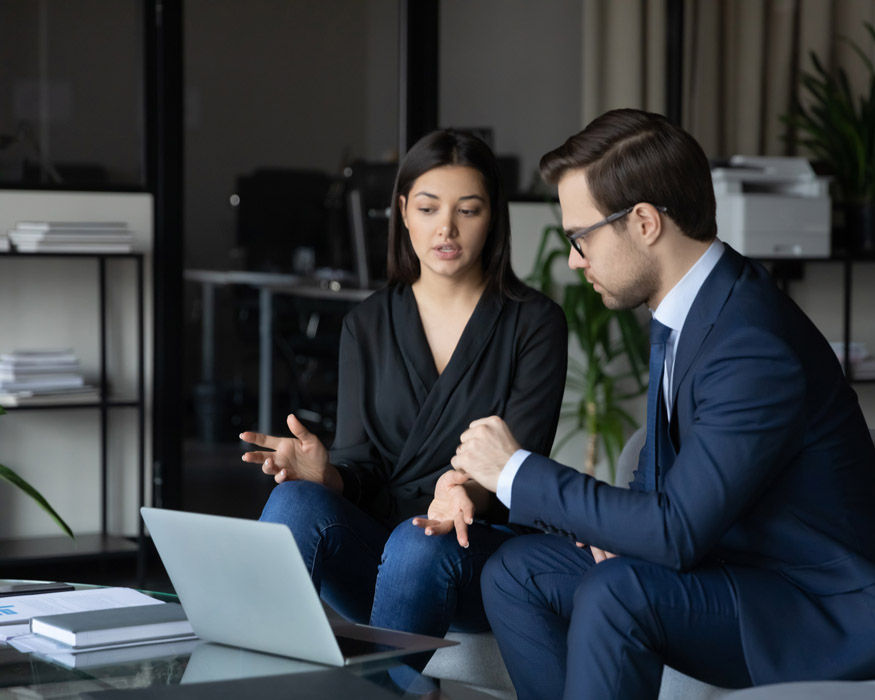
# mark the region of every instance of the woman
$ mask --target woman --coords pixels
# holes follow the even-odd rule
[[[409,151],[396,177],[389,231],[388,286],[372,295],[345,317],[340,344],[337,431],[330,453],[292,414],[288,419],[292,439],[242,433],[242,439],[276,451],[247,452],[242,459],[260,464],[277,482],[260,519],[289,525],[322,598],[349,620],[441,637],[451,627],[469,632],[489,629],[480,599],[479,574],[484,561],[513,531],[506,526],[507,512],[494,496],[452,470],[449,464],[462,433],[472,420],[494,414],[502,416],[525,448],[548,453],[555,433],[565,379],[568,329],[558,305],[522,284],[511,270],[508,209],[494,155],[479,138],[446,129],[428,134]]]

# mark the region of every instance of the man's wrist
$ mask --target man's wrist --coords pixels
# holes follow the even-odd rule
[[[499,474],[496,492],[498,499],[509,509],[511,506],[511,498],[513,481],[522,463],[527,459],[531,452],[523,449],[518,449],[507,461]]]

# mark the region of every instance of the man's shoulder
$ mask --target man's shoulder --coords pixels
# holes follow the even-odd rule
[[[715,323],[770,326],[776,323],[780,325],[789,320],[800,320],[807,317],[778,287],[770,273],[761,263],[739,254],[727,245],[724,256],[700,292],[705,297],[712,296],[716,308]]]
[[[757,358],[772,367],[778,364],[793,368],[808,380],[814,374],[833,377],[838,381],[842,375],[834,354],[822,333],[799,306],[778,287],[767,270],[761,264],[732,252],[735,258],[734,281],[719,293],[723,295],[721,302],[716,303],[717,293],[712,292],[712,306],[709,310],[710,316],[703,312],[697,318],[706,321],[707,332],[703,332],[703,342],[699,354],[699,367],[703,368],[710,363],[743,362],[747,368]]]

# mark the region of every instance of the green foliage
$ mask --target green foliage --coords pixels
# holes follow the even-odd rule
[[[833,172],[840,194],[846,203],[866,204],[875,201],[875,66],[859,45],[846,37],[842,37],[860,59],[867,70],[868,78],[868,91],[858,96],[853,96],[846,71],[840,67],[832,72],[827,71],[818,57],[813,51],[808,54],[814,67],[812,72],[803,72],[800,83],[810,98],[810,105],[806,108],[797,98],[791,113],[782,117],[784,124],[798,132],[798,143],[806,147],[816,159],[828,165]],[[867,21],[865,27],[870,39],[875,43],[875,27]]]
[[[588,447],[585,462],[585,470],[592,474],[600,448],[604,450],[613,476],[617,458],[625,442],[627,428],[637,428],[637,423],[620,405],[623,401],[646,392],[649,344],[647,336],[632,311],[614,311],[605,307],[600,296],[586,280],[582,272],[577,270],[578,281],[564,286],[561,292],[561,304],[566,316],[570,336],[576,339],[585,359],[583,363],[570,360],[567,384],[579,397],[563,405],[562,418],[573,420],[573,425],[556,443],[554,453],[581,431],[587,435]],[[558,291],[551,267],[557,259],[568,257],[570,246],[560,226],[548,226],[543,231],[533,271],[526,281],[553,297]]]
[[[71,529],[67,524],[39,492],[26,481],[19,476],[12,470],[0,463],[0,478],[19,488],[36,501],[39,506],[45,510],[48,514],[65,533],[71,538],[75,538]],[[0,406],[0,416],[7,412]]]

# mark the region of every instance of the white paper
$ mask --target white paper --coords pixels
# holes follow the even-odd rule
[[[32,617],[74,612],[148,604],[163,604],[163,602],[130,588],[95,588],[40,594],[4,597],[0,599],[0,633],[3,633],[6,626],[28,623]]]
[[[17,624],[11,624],[3,626],[0,626],[0,641],[5,642],[16,636],[29,634],[30,630],[30,623],[28,622]]]

